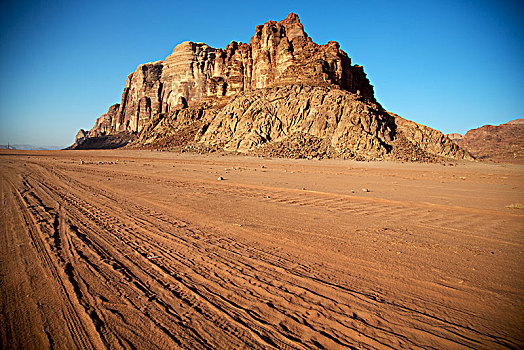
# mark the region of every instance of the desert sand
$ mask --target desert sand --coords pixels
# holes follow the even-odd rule
[[[284,349],[411,348],[488,349],[524,347],[524,165],[469,162],[437,164],[266,159],[228,155],[202,155],[140,151],[0,151],[0,222],[1,348],[46,349],[98,349],[102,348],[179,349],[279,348]]]

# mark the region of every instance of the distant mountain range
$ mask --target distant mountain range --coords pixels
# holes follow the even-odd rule
[[[0,145],[0,149],[7,149],[28,150],[57,150],[62,149],[65,147],[57,146],[43,146],[24,144],[11,144],[9,145]]]
[[[447,136],[461,147],[470,152],[476,158],[480,160],[501,160],[505,161],[512,160],[524,160],[524,119],[520,118],[497,126],[487,125],[474,129],[470,130],[463,136],[457,133],[449,134]]]

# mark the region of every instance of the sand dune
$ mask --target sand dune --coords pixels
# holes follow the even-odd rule
[[[1,348],[81,348],[198,349],[255,348],[304,349],[391,348],[524,348],[524,268],[523,201],[523,166],[464,162],[454,165],[284,160],[215,155],[209,156],[154,152],[114,151],[0,151],[0,224]]]

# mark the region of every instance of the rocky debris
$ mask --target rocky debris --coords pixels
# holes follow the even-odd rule
[[[238,94],[211,119],[204,120],[205,131],[198,141],[202,143],[217,146],[226,150],[247,153],[269,143],[268,148],[259,150],[269,155],[299,158],[303,155],[311,155],[317,152],[319,156],[330,157],[336,154],[354,156],[351,152],[357,148],[368,156],[372,155],[379,157],[386,152],[383,143],[391,140],[392,130],[387,127],[386,119],[392,119],[381,112],[378,105],[366,102],[358,96],[343,90],[324,86],[290,85],[286,86],[258,89]],[[274,152],[287,150],[292,154],[278,154]],[[271,144],[282,144],[275,149]]]
[[[439,159],[457,159],[474,160],[473,156],[459,147],[445,135],[438,131],[426,126],[410,121],[390,112],[385,112],[395,118],[396,130],[397,137],[392,151],[394,159],[409,161],[438,161]]]
[[[228,100],[210,102],[206,100],[196,106],[176,111],[169,115],[162,115],[147,125],[130,146],[139,148],[172,149],[181,149],[206,152],[221,150],[264,156],[291,158],[341,158],[361,160],[393,159],[411,161],[437,161],[444,158],[461,159],[472,159],[470,155],[438,131],[406,120],[396,115],[383,111],[379,105],[367,101],[360,96],[338,88],[323,86],[290,85],[253,90],[240,93]]]
[[[524,119],[520,118],[498,126],[486,125],[476,129],[469,130],[458,143],[462,148],[467,150],[478,159],[485,160],[524,160]]]

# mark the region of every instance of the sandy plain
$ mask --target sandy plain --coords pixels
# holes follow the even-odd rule
[[[0,243],[0,339],[2,348],[46,349],[134,348],[141,349],[318,348],[337,349],[406,348],[491,349],[524,347],[524,208],[524,165],[483,163],[429,164],[372,163],[331,160],[291,160],[137,151],[73,151],[31,152],[2,150],[0,154]]]

